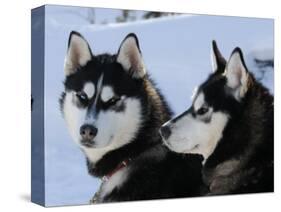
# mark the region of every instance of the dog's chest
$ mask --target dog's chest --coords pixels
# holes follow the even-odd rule
[[[99,201],[103,201],[103,200],[106,196],[110,195],[111,192],[115,189],[117,189],[121,187],[127,178],[128,172],[128,168],[126,167],[122,169],[113,174],[109,179],[103,179],[103,181],[99,191],[98,197]]]

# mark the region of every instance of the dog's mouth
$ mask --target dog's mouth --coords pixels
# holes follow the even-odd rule
[[[178,151],[170,141],[169,139],[162,138],[162,145],[166,146],[167,148],[168,146],[168,149],[172,150],[170,151],[178,152]]]
[[[95,142],[92,140],[81,140],[80,142],[82,146],[89,148],[94,148],[95,146]]]
[[[102,145],[98,144],[99,143],[95,140],[80,140],[81,147],[82,146],[88,148],[94,148],[98,149],[100,148],[104,148],[108,146],[112,143],[113,139],[113,136],[111,135],[108,142],[107,141],[106,145]]]
[[[186,154],[190,153],[194,153],[195,152],[199,149],[200,145],[198,144],[195,145],[190,148],[178,150],[180,149],[176,147],[178,146],[173,144],[172,145],[171,141],[168,140],[170,139],[166,139],[162,138],[162,144],[166,146],[171,150],[177,152],[186,153]]]
[[[200,145],[198,144],[195,145],[191,148],[183,152],[185,153],[189,154],[188,153],[192,154],[192,153],[196,152],[196,149],[197,151]]]

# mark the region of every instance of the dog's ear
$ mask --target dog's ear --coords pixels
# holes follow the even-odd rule
[[[80,67],[86,64],[92,58],[92,54],[89,46],[87,42],[83,37],[82,35],[77,32],[73,31],[70,34],[68,44],[68,48],[65,60],[64,69],[65,75],[68,76],[75,73],[79,68]]]
[[[215,40],[212,41],[211,58],[213,72],[221,73],[221,75],[224,71],[226,65],[226,61],[224,57],[222,55],[219,49],[218,48],[218,47]]]
[[[230,88],[230,91],[234,96],[237,100],[239,100],[244,97],[246,93],[248,90],[249,82],[248,84],[249,78],[249,76],[247,68],[244,61],[243,56],[241,49],[237,47],[233,51],[227,63],[224,75],[227,79],[227,87]]]
[[[136,35],[132,33],[129,33],[122,42],[119,48],[117,56],[117,62],[121,64],[124,70],[128,71],[131,75],[132,77],[137,78],[142,78],[145,76],[146,72],[145,67],[141,53],[139,46],[139,43]]]

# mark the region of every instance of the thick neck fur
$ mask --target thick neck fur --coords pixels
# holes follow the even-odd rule
[[[231,117],[223,133],[222,139],[221,139],[212,155],[207,160],[204,167],[203,172],[205,183],[209,186],[211,193],[217,194],[234,193],[239,190],[241,192],[243,186],[248,186],[251,184],[256,183],[266,174],[273,174],[271,173],[265,173],[272,169],[273,163],[273,97],[266,88],[265,88],[251,76],[251,84],[247,93],[241,103],[240,108],[235,114],[231,114]],[[265,170],[265,167],[269,167],[270,168]]]
[[[137,133],[137,135],[132,141],[125,145],[117,149],[112,150],[107,153],[99,160],[94,163],[87,159],[88,169],[89,173],[97,177],[102,177],[106,175],[116,168],[123,160],[132,159],[136,158],[139,155],[150,148],[160,143],[161,139],[158,130],[161,126],[164,123],[170,119],[172,114],[168,106],[160,92],[155,88],[152,81],[148,77],[144,79],[143,84],[146,96],[141,100],[143,105],[145,106],[142,111],[143,115],[142,126]]]

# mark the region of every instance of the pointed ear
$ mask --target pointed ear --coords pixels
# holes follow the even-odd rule
[[[82,35],[77,32],[73,31],[70,34],[68,43],[68,47],[67,54],[65,59],[64,70],[66,76],[68,76],[75,73],[79,67],[80,67],[86,64],[92,58],[92,54],[89,46],[87,42],[83,37]]]
[[[226,65],[226,61],[225,58],[224,58],[219,50],[215,40],[212,41],[211,58],[213,72],[223,73]]]
[[[136,35],[132,33],[129,33],[122,42],[118,51],[117,58],[117,62],[121,64],[124,70],[129,72],[133,78],[141,78],[145,76],[146,72],[144,63],[142,57],[141,52],[139,47],[139,43]]]
[[[244,61],[243,56],[241,49],[237,47],[233,51],[228,62],[227,63],[224,75],[226,76],[227,80],[227,87],[230,88],[231,92],[237,100],[239,100],[244,97],[246,93],[248,90],[249,82],[248,84],[249,78],[249,76],[247,68]]]

